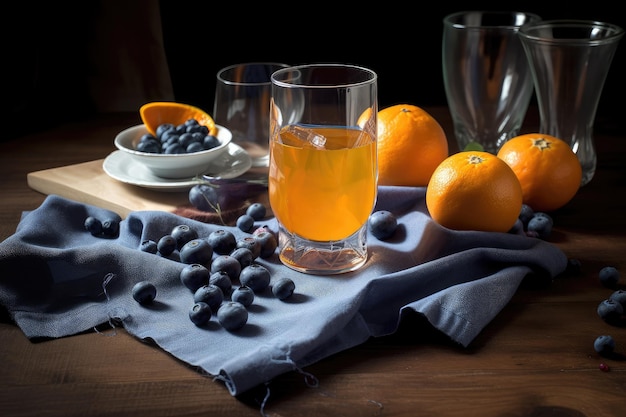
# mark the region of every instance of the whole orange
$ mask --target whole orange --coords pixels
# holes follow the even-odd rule
[[[426,204],[432,218],[442,226],[457,230],[472,230],[498,232],[507,232],[514,226],[522,207],[522,189],[516,175],[506,163],[495,155],[481,151],[463,151],[447,157],[433,172],[426,191]]]
[[[444,131],[439,123],[428,113],[418,106],[407,104],[399,104],[380,110],[377,115],[378,121],[377,131],[378,185],[417,186],[426,186],[434,170],[448,155],[448,142]]]
[[[519,180],[523,191],[523,202],[537,211],[553,211],[563,206],[571,200],[579,189],[582,177],[582,168],[576,155],[565,141],[553,136],[537,133],[529,133],[512,138],[505,143],[496,155],[503,160],[512,168]]]

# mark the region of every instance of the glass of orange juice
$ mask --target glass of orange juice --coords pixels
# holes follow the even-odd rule
[[[353,65],[335,64],[311,64],[280,69],[272,74],[272,96],[270,106],[270,147],[269,190],[270,204],[279,226],[279,244],[280,260],[288,267],[306,273],[321,275],[329,275],[355,271],[365,264],[367,257],[367,221],[374,207],[377,195],[377,74],[369,69]]]

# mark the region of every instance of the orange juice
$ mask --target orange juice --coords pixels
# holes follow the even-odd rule
[[[270,141],[269,196],[273,213],[283,226],[292,233],[309,240],[320,241],[332,241],[344,239],[357,231],[366,223],[375,203],[377,181],[376,140],[362,130],[340,127],[316,127],[309,130],[321,138],[325,138],[325,143],[315,145],[301,140],[292,133],[294,126],[286,126],[281,131],[278,138],[274,137]]]

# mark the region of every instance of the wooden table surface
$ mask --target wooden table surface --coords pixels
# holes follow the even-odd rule
[[[599,284],[598,271],[609,264],[621,271],[620,287],[626,287],[626,200],[623,193],[626,180],[626,135],[595,131],[599,167],[594,178],[567,206],[553,214],[555,225],[550,241],[582,263],[581,275],[556,278],[550,287],[520,288],[512,300],[467,348],[459,347],[414,317],[406,319],[395,335],[371,340],[304,369],[319,380],[318,388],[308,386],[303,374],[295,372],[279,376],[270,386],[270,395],[263,409],[267,416],[477,416],[485,417],[552,416],[569,417],[625,415],[626,398],[626,328],[605,324],[596,313],[597,305],[614,291]],[[113,335],[93,332],[36,343],[29,341],[11,320],[6,310],[0,308],[0,416],[259,416],[266,391],[263,386],[234,399],[222,384],[207,378],[153,345],[142,343],[120,329]],[[0,181],[2,193],[0,208],[0,241],[13,234],[23,211],[37,208],[46,196],[28,187],[26,173],[104,158],[114,150],[113,139],[118,131],[137,123],[137,114],[110,114],[91,120],[65,125],[17,139],[0,142]],[[617,358],[603,359],[593,350],[594,339],[604,333],[615,337]],[[452,138],[450,116],[445,108],[428,109]],[[609,373],[599,369],[602,362],[610,367]]]

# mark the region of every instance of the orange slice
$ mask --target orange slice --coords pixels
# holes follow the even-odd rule
[[[209,134],[213,135],[217,135],[217,128],[214,121],[210,115],[200,108],[191,105],[175,102],[150,102],[143,105],[140,109],[140,114],[142,121],[150,133],[154,135],[158,126],[165,123],[170,123],[174,125],[182,124],[189,119],[196,119],[202,125],[206,126],[209,130]]]

